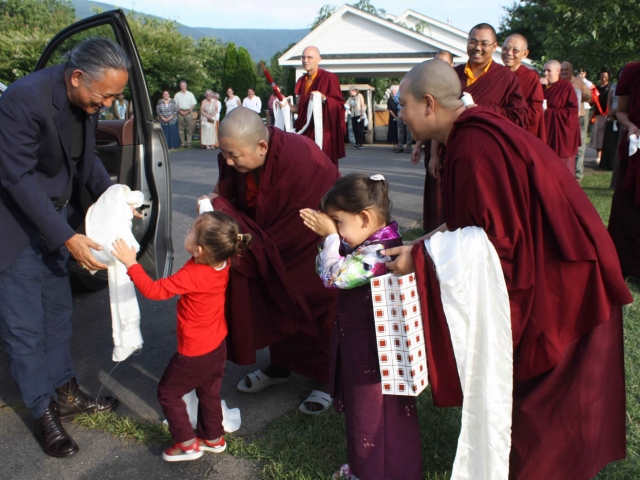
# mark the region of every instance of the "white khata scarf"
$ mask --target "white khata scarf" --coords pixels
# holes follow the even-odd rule
[[[299,134],[303,134],[309,126],[313,117],[314,123],[314,130],[315,142],[321,150],[323,146],[323,123],[322,100],[322,95],[318,92],[312,92],[310,96],[309,103],[307,110],[307,118],[306,123],[300,131],[294,131],[292,117],[290,110],[290,106],[291,96],[286,98],[287,102],[285,106],[281,108],[278,100],[276,99],[273,104],[273,108],[275,120],[275,126],[283,131]]]
[[[503,272],[497,252],[484,231],[478,227],[468,227],[452,232],[437,233],[424,243],[434,263],[441,290],[441,299],[449,328],[463,394],[462,424],[451,480],[507,480],[509,475],[509,458],[511,447],[511,432],[513,389],[513,346],[509,299]]]
[[[90,207],[85,218],[85,229],[87,236],[103,247],[102,251],[91,250],[97,260],[108,265],[108,277],[114,347],[112,360],[116,362],[123,361],[136,351],[142,348],[143,341],[140,330],[140,312],[133,283],[127,274],[127,268],[111,254],[112,244],[116,239],[121,239],[139,251],[139,245],[131,231],[133,214],[130,206],[139,207],[144,199],[143,192],[131,191],[127,185],[113,185],[103,193],[96,203]]]

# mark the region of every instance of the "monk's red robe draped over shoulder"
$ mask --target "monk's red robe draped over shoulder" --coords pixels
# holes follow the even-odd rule
[[[514,72],[519,82],[524,98],[528,105],[528,112],[527,119],[528,123],[527,130],[542,140],[546,142],[546,133],[544,124],[543,109],[544,92],[540,82],[540,78],[537,72],[522,65]]]
[[[580,142],[579,106],[576,93],[572,84],[566,80],[560,79],[544,89],[544,97],[547,101],[547,108],[544,114],[544,118],[547,137],[547,143],[556,154],[561,158],[573,157],[577,154]]]
[[[618,152],[620,161],[618,177],[613,198],[609,226],[609,231],[614,241],[624,274],[640,278],[640,150],[630,157],[628,153],[629,144],[628,131],[624,130]],[[635,126],[640,126],[640,61],[626,65],[616,88],[616,95],[629,97],[629,119]]]
[[[307,120],[307,110],[311,92],[318,91],[326,96],[326,101],[323,105],[323,151],[337,167],[339,159],[345,157],[345,144],[344,139],[346,132],[346,127],[344,111],[344,105],[345,101],[341,91],[338,77],[334,74],[322,69],[318,69],[317,75],[309,89],[305,88],[308,75],[303,75],[297,82],[295,88],[295,94],[299,96],[298,111],[298,117],[294,125],[296,131],[302,130]],[[303,134],[314,141],[315,138],[314,119]]]
[[[514,392],[510,478],[526,479],[557,478],[588,479],[607,463],[625,456],[625,400],[621,306],[632,301],[613,251],[611,240],[592,204],[553,151],[539,139],[482,107],[466,110],[457,120],[448,140],[443,176],[445,220],[450,230],[472,226],[482,227],[498,253],[509,294],[514,348]],[[462,394],[448,327],[441,303],[439,283],[424,245],[421,241],[412,249],[422,301],[430,380],[435,404],[439,406],[461,405]]]
[[[507,68],[492,61],[488,70],[472,84],[467,87],[467,77],[464,71],[466,65],[462,64],[454,67],[460,79],[462,91],[471,94],[476,104],[487,108],[504,116],[523,128],[528,126],[528,107],[523,95],[519,82],[514,73]]]
[[[269,127],[269,148],[260,180],[253,219],[246,203],[246,175],[227,165],[223,155],[218,156],[219,170],[218,188],[221,198],[214,199],[214,208],[228,213],[238,221],[243,232],[254,234],[254,243],[231,270],[227,296],[228,358],[239,364],[255,364],[255,351],[270,345],[272,363],[320,381],[328,381],[329,343],[337,291],[326,289],[315,272],[315,259],[320,238],[305,226],[298,215],[301,208],[317,209],[321,198],[339,177],[338,170],[314,143],[306,137]]]

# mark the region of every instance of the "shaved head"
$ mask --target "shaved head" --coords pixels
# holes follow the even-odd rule
[[[558,81],[560,77],[561,64],[556,60],[551,60],[544,64],[543,71],[544,75],[548,82],[552,84]]]
[[[573,79],[574,75],[574,70],[573,66],[570,62],[566,61],[562,62],[560,72],[560,77],[566,80],[570,81]]]
[[[527,39],[522,35],[518,34],[513,34],[508,36],[503,43],[501,53],[501,57],[505,66],[516,72],[521,66],[521,61],[529,55]]]
[[[412,94],[416,101],[420,101],[424,98],[425,94],[431,94],[444,108],[457,107],[460,105],[461,89],[460,81],[456,71],[446,62],[438,59],[434,59],[417,64],[414,68],[403,77],[402,83],[406,82],[408,87],[407,91]]]
[[[318,48],[314,46],[307,46],[303,51],[303,55],[309,55],[314,54],[319,57],[320,57],[320,52]]]
[[[561,65],[559,61],[555,60],[551,60],[545,64],[544,67],[546,69],[554,70],[559,72],[561,68]]]
[[[504,44],[505,44],[511,41],[517,43],[521,49],[525,50],[528,49],[528,43],[527,38],[520,34],[515,34],[509,35],[505,40]]]
[[[314,46],[307,46],[303,51],[301,57],[302,67],[308,74],[313,75],[317,72],[319,63],[321,59],[319,49]]]
[[[237,107],[227,114],[221,122],[219,126],[219,139],[230,139],[235,141],[244,146],[255,147],[261,139],[268,142],[269,137],[267,128],[258,114],[247,108],[241,107]]]
[[[446,50],[441,50],[436,53],[436,54],[434,58],[437,59],[441,60],[451,65],[453,65],[453,57],[452,53]]]
[[[433,138],[445,144],[454,121],[464,108],[461,99],[461,86],[459,78],[455,70],[447,62],[437,59],[433,59],[419,64],[406,74],[400,85],[400,105],[402,105],[399,116],[409,128],[415,140],[425,141]]]

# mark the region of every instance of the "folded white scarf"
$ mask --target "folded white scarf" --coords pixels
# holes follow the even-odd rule
[[[311,93],[307,113],[307,118],[306,123],[300,131],[295,131],[292,124],[289,101],[293,97],[288,97],[286,105],[281,108],[278,100],[274,100],[273,107],[276,127],[287,132],[302,134],[305,132],[313,117],[314,123],[314,130],[315,142],[322,150],[323,144],[323,123],[322,96],[319,92]]]
[[[513,381],[513,347],[509,299],[499,257],[484,231],[478,227],[467,227],[453,232],[438,233],[425,242],[426,249],[433,260],[440,285],[443,308],[449,328],[464,398],[463,403],[461,431],[452,472],[452,480],[508,479],[511,436]]]
[[[88,237],[103,247],[101,251],[91,250],[97,261],[107,264],[114,347],[112,361],[122,361],[129,357],[133,352],[141,348],[143,343],[140,328],[140,313],[134,286],[127,274],[127,268],[111,254],[113,242],[117,239],[122,239],[131,247],[139,251],[139,245],[131,230],[133,214],[130,206],[139,207],[145,199],[141,191],[131,191],[127,185],[113,185],[103,193],[96,203],[89,208],[85,220],[85,230]]]

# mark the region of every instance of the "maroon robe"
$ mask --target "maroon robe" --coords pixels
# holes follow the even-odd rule
[[[344,111],[344,105],[345,101],[341,91],[338,77],[334,74],[322,69],[318,69],[317,75],[309,89],[305,93],[307,74],[303,75],[297,82],[295,88],[295,93],[298,97],[298,117],[294,125],[296,131],[302,130],[307,120],[307,108],[312,91],[318,91],[326,96],[326,101],[323,105],[322,111],[323,115],[323,145],[322,150],[337,167],[339,158],[346,157],[344,139],[346,132],[346,127]],[[314,120],[312,119],[304,135],[313,140],[315,139]]]
[[[542,140],[546,142],[546,132],[544,124],[543,108],[544,92],[540,82],[540,78],[537,72],[522,65],[514,72],[519,81],[523,95],[528,105],[528,123],[527,130]]]
[[[630,157],[628,153],[629,143],[628,132],[626,128],[622,135],[618,153],[620,161],[617,182],[613,196],[611,212],[608,229],[613,239],[620,261],[623,273],[640,279],[640,150]],[[635,126],[640,126],[640,62],[628,64],[624,69],[616,88],[616,96],[629,96],[629,119]]]
[[[273,364],[320,381],[329,382],[329,350],[331,329],[333,325],[337,292],[325,288],[315,272],[315,259],[320,238],[305,226],[299,216],[300,208],[317,209],[320,199],[339,177],[338,170],[313,142],[306,137],[269,127],[269,147],[259,185],[254,215],[246,205],[246,175],[227,165],[221,153],[218,158],[219,170],[218,190],[222,199],[214,199],[214,208],[227,212],[238,221],[243,232],[253,234],[256,241],[231,270],[227,295],[228,358],[239,364],[255,364],[255,351],[269,345]]]
[[[625,397],[621,306],[632,301],[612,248],[612,242],[592,204],[553,151],[543,142],[492,112],[477,106],[462,113],[449,136],[443,175],[445,219],[450,231],[474,225],[483,228],[497,252],[504,274],[509,297],[514,351],[514,384],[510,478],[527,479],[559,478],[590,479],[607,463],[625,456]],[[435,404],[439,406],[461,405],[462,393],[448,327],[444,314],[435,270],[422,242],[413,248],[424,319],[430,380]]]
[[[464,71],[467,64],[462,64],[454,67],[459,76],[463,92],[467,92],[473,97],[475,104],[487,108],[504,116],[525,129],[528,124],[528,107],[523,95],[520,83],[514,73],[510,69],[493,61],[487,71],[483,74],[472,84],[467,87],[467,77]]]
[[[440,183],[441,177],[435,178],[429,174],[428,166],[431,156],[431,140],[424,143],[425,182],[424,181],[423,204],[423,230],[428,233],[440,226],[444,221],[444,212],[442,202],[442,197]]]
[[[581,144],[578,99],[572,83],[565,80],[560,79],[544,89],[544,97],[547,102],[547,107],[544,113],[547,143],[560,158],[575,177],[575,157]]]

